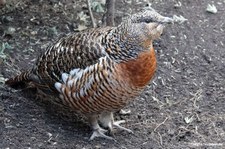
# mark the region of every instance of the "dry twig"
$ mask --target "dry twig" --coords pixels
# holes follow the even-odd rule
[[[158,128],[168,120],[168,117],[166,117],[164,121],[155,127],[154,131],[156,132],[157,128]]]
[[[158,132],[157,134],[159,135],[159,139],[161,147],[163,144],[163,142],[161,134]]]
[[[91,6],[90,0],[86,0],[87,5],[90,17],[91,17],[92,27],[95,28],[96,28],[96,26],[95,19],[94,19],[92,11]]]
[[[115,0],[106,0],[106,9],[107,7],[106,16],[106,26],[114,26],[115,25],[114,21],[114,17],[115,5]]]

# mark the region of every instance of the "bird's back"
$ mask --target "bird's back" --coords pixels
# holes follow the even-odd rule
[[[47,48],[39,57],[33,69],[23,72],[17,76],[6,81],[6,84],[13,87],[22,86],[27,86],[23,84],[32,84],[40,89],[47,91],[55,91],[54,83],[58,81],[61,82],[61,74],[64,72],[68,72],[73,69],[78,68],[84,69],[85,68],[96,63],[100,57],[104,56],[104,45],[102,39],[114,28],[110,27],[105,27],[107,28],[93,29],[87,30],[83,32],[71,34],[58,40],[57,42]]]

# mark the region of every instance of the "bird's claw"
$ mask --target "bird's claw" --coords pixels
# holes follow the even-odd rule
[[[126,131],[130,133],[133,133],[133,131],[124,127],[120,126],[121,123],[125,123],[125,120],[121,120],[119,121],[115,121],[113,122],[113,126],[114,126],[122,130]]]
[[[99,128],[95,130],[94,131],[89,140],[92,141],[94,138],[99,137],[100,137],[111,140],[115,140],[115,139],[109,136],[108,136],[104,134],[108,131],[107,130],[100,128]]]

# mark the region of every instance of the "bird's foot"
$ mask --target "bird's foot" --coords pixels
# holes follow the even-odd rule
[[[118,121],[113,121],[112,125],[113,123],[113,127],[114,126],[122,130],[126,131],[130,133],[133,133],[133,131],[122,126],[119,125],[126,122],[124,121],[126,120],[122,120]]]
[[[108,136],[104,134],[108,131],[104,129],[103,129],[99,127],[100,128],[95,129],[89,140],[91,141],[92,140],[97,137],[100,137],[111,140],[115,140],[115,139],[109,136]]]
[[[124,115],[130,114],[131,112],[131,110],[130,109],[126,110],[121,109],[119,112],[119,114]]]

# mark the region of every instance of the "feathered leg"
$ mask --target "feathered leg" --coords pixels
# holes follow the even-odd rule
[[[113,135],[113,127],[117,127],[118,129],[128,131],[129,133],[133,133],[132,130],[126,128],[122,126],[119,125],[126,122],[124,121],[126,120],[114,121],[113,113],[111,112],[105,112],[101,114],[99,120],[102,125],[103,125],[103,127],[109,128],[111,134]]]
[[[88,116],[88,119],[90,123],[93,130],[93,134],[91,136],[89,140],[92,140],[97,137],[101,137],[107,139],[113,140],[115,139],[104,134],[105,132],[106,134],[107,130],[101,128],[98,123],[98,116],[96,115],[91,115],[93,116]]]

